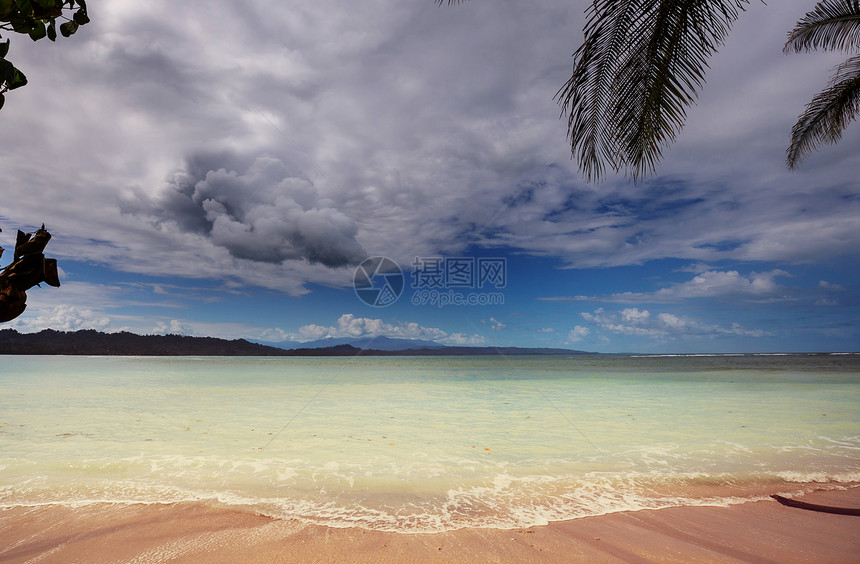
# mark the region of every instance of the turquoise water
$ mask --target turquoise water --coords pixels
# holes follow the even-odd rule
[[[200,500],[275,516],[331,525],[413,532],[473,527],[520,527],[616,511],[684,505],[724,505],[823,487],[838,488],[860,482],[860,355],[705,356],[437,357],[293,358],[0,357],[0,507],[58,503],[72,506],[99,502],[154,503]]]

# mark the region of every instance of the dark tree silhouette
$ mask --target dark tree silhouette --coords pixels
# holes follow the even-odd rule
[[[25,233],[19,230],[12,262],[0,271],[0,322],[6,322],[16,318],[25,310],[27,296],[25,291],[43,282],[52,286],[59,287],[57,263],[55,259],[45,258],[43,252],[51,237],[44,225],[33,234]],[[4,250],[0,248],[0,256]]]

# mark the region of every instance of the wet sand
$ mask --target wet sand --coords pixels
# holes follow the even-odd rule
[[[48,506],[0,510],[0,563],[135,562],[252,562],[378,562],[501,563],[642,562],[860,563],[860,517],[819,513],[782,506],[774,501],[761,501],[728,507],[687,507],[619,513],[555,523],[546,526],[511,530],[469,529],[433,534],[405,534],[312,525],[198,503],[163,505],[95,505],[79,508]],[[860,507],[860,486],[846,491],[820,491],[801,497],[804,501],[835,506]]]

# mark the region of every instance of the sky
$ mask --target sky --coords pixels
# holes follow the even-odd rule
[[[89,5],[90,24],[54,44],[13,36],[8,58],[30,79],[27,87],[8,93],[0,117],[0,244],[7,249],[0,265],[9,263],[17,229],[32,231],[44,222],[53,236],[45,255],[59,259],[62,286],[31,289],[25,314],[1,327],[24,331],[89,329],[156,334],[172,333],[293,343],[329,337],[393,337],[429,340],[448,345],[559,347],[590,351],[664,353],[860,351],[860,126],[853,122],[838,145],[823,147],[790,172],[784,163],[791,127],[809,99],[826,85],[832,70],[846,55],[829,53],[782,54],[787,31],[814,5],[810,0],[751,3],[710,65],[705,88],[655,174],[636,184],[621,174],[590,185],[577,170],[554,95],[571,74],[572,54],[581,43],[586,2],[483,0],[442,8],[431,0],[293,1],[217,0],[207,3],[107,0]],[[356,282],[393,291],[378,301],[356,290]]]

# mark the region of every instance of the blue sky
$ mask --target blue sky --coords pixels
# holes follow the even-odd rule
[[[54,236],[46,253],[60,260],[62,288],[33,288],[25,315],[3,326],[29,332],[46,328],[188,334],[277,341],[385,335],[451,344],[566,347],[601,352],[725,352],[852,351],[860,350],[860,174],[860,130],[852,123],[840,144],[818,150],[795,173],[785,170],[784,153],[791,127],[807,100],[824,85],[841,54],[783,55],[785,34],[813,3],[787,0],[776,5],[751,4],[712,63],[706,87],[656,174],[635,185],[621,175],[588,185],[570,162],[564,122],[552,97],[570,74],[571,54],[580,43],[584,3],[550,0],[539,3],[475,1],[449,9],[432,3],[379,0],[361,6],[337,0],[312,3],[219,1],[207,12],[158,0],[143,4],[112,0],[90,8],[92,23],[56,45],[13,38],[9,58],[28,75],[30,85],[8,95],[0,124],[2,187],[0,244],[9,250],[0,264],[8,264],[16,228],[33,229],[44,221]],[[409,285],[414,258],[504,258],[507,277],[492,306],[413,304],[422,289]],[[408,284],[396,303],[371,308],[356,297],[352,279],[358,263],[370,256],[386,256],[404,268]],[[488,294],[488,288],[439,288],[445,292]]]

